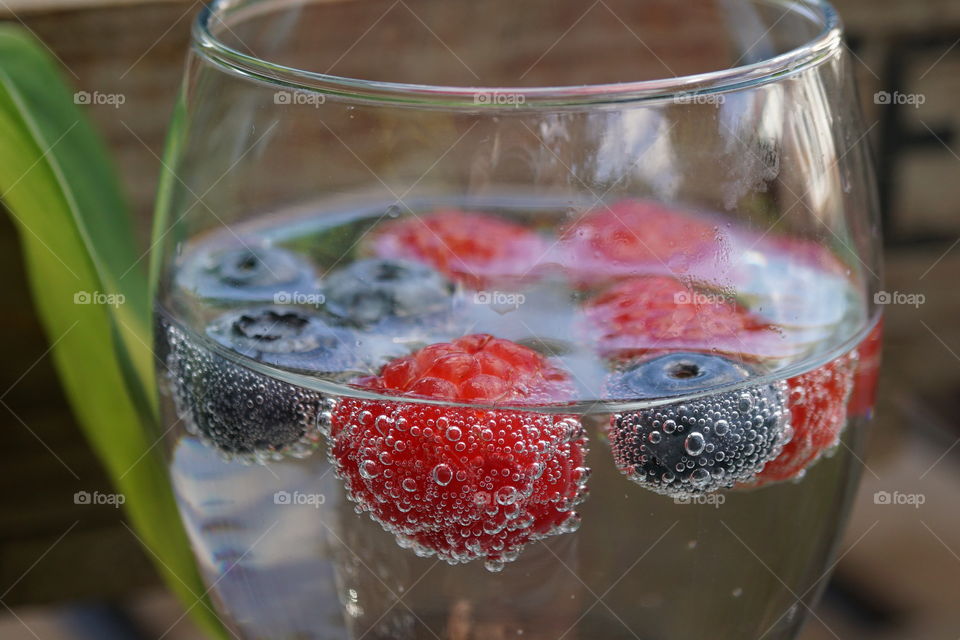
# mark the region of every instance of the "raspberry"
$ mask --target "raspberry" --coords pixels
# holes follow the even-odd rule
[[[485,334],[476,334],[460,338],[450,343],[439,343],[427,346],[411,355],[396,359],[384,366],[379,376],[359,380],[360,384],[368,389],[449,401],[493,404],[506,401],[545,402],[564,400],[572,392],[568,376],[551,365],[538,353],[530,348]]]
[[[648,273],[689,275],[710,272],[710,267],[716,268],[718,253],[723,243],[718,227],[704,219],[651,201],[625,200],[587,213],[583,218],[565,231],[561,238],[562,263],[573,275],[573,279],[582,285],[588,286],[614,278]]]
[[[720,294],[699,292],[668,276],[639,276],[616,283],[585,304],[586,331],[597,341],[600,351],[607,357],[627,358],[653,351],[697,350],[739,354],[761,357],[789,355],[790,344],[776,331],[775,327],[754,316],[734,301],[725,299]]]
[[[415,216],[388,224],[373,240],[373,253],[382,258],[415,260],[429,265],[450,278],[474,288],[480,288],[493,282],[521,280],[528,276],[546,249],[544,238],[520,225],[487,214],[452,210],[440,210],[425,216]]]
[[[853,374],[856,364],[856,355],[851,353],[840,357],[808,373],[788,379],[788,404],[793,435],[780,454],[766,465],[761,473],[757,475],[755,482],[760,485],[772,482],[802,477],[806,469],[826,451],[837,444],[843,427],[846,422],[848,401],[853,385]]]
[[[435,555],[452,564],[483,558],[490,570],[498,570],[504,562],[515,559],[527,542],[575,529],[580,519],[572,509],[585,494],[587,445],[583,429],[573,417],[524,411],[442,406],[399,401],[343,399],[332,414],[332,458],[352,500],[395,537],[401,546],[413,548],[419,555]],[[533,350],[486,335],[471,335],[449,343],[433,344],[385,366],[380,375],[359,382],[371,390],[423,396],[454,402],[510,402],[559,399],[569,383],[566,376]]]
[[[873,408],[875,402],[881,355],[881,347],[883,328],[882,318],[860,344],[857,348],[858,359],[856,372],[854,376],[853,389],[850,400],[849,411],[851,415],[860,416],[868,415]]]

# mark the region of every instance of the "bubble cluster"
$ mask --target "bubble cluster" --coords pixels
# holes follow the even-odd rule
[[[580,521],[573,508],[585,498],[589,471],[585,466],[586,436],[579,422],[570,417],[523,412],[441,407],[404,402],[342,401],[334,413],[331,457],[351,499],[385,529],[395,535],[399,544],[421,556],[436,556],[453,565],[481,559],[492,572],[501,569],[504,563],[514,560],[529,541],[576,530]]]
[[[616,466],[635,482],[658,493],[673,496],[685,496],[710,492],[752,479],[771,460],[777,456],[792,434],[784,404],[786,388],[783,382],[710,395],[688,401],[614,415],[610,435]]]
[[[231,362],[201,345],[184,331],[162,321],[158,331],[167,368],[166,376],[178,415],[183,421],[187,430],[218,450],[225,458],[251,462],[266,462],[286,456],[303,457],[314,450],[326,425],[322,424],[334,405],[319,393],[273,379]]]

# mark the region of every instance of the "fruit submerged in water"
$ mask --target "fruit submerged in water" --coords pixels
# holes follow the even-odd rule
[[[178,416],[183,420],[187,429],[218,450],[228,458],[264,462],[286,455],[305,455],[314,449],[320,437],[319,424],[325,400],[321,394],[285,383],[233,363],[197,343],[192,337],[172,326],[160,328],[159,334],[165,338],[167,376]]]
[[[642,486],[662,494],[678,497],[710,492],[752,479],[771,460],[776,457],[791,434],[784,405],[785,390],[782,384],[748,386],[737,390],[705,395],[680,402],[615,414],[609,433],[615,462],[620,471]],[[751,373],[748,368],[723,357],[696,353],[674,353],[651,359],[634,366],[612,383],[637,399],[653,399],[695,393],[746,380]]]
[[[332,415],[332,456],[350,498],[405,545],[422,555],[435,555],[452,564],[483,558],[492,570],[517,557],[526,542],[575,529],[579,520],[572,507],[582,498],[589,471],[584,467],[587,449],[584,431],[578,421],[571,417],[523,411],[434,405],[405,401],[343,399]],[[379,376],[360,382],[369,389],[460,402],[497,402],[518,404],[533,399],[558,400],[567,377],[533,350],[487,335],[471,335],[449,343],[434,344],[388,364]]]

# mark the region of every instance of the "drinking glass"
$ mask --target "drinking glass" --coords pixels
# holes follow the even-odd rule
[[[155,222],[156,336],[169,467],[184,524],[221,620],[239,639],[392,639],[795,638],[824,585],[860,473],[859,452],[873,404],[881,326],[879,228],[870,162],[840,21],[830,4],[813,0],[551,0],[447,2],[440,0],[232,0],[211,2],[198,16],[168,142]]]

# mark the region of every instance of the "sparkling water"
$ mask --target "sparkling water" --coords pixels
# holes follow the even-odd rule
[[[650,207],[641,201],[601,208],[613,230],[583,223],[592,215],[572,203],[510,197],[305,208],[202,234],[184,247],[173,269],[163,277],[156,316],[162,399],[169,434],[170,468],[185,527],[224,622],[242,639],[485,638],[792,638],[820,589],[859,470],[856,456],[870,409],[879,325],[870,315],[859,271],[827,246],[744,229],[715,214],[680,209],[655,211],[650,224],[691,221],[710,230],[708,243],[690,244],[647,226],[629,238],[630,207]],[[390,468],[390,459],[430,428],[450,444],[505,455],[486,419],[508,414],[540,443],[543,460],[569,467],[569,492],[544,498],[551,524],[532,532],[543,505],[530,503],[552,471],[539,461],[508,480],[484,479],[494,491],[457,496],[443,525],[466,540],[460,552],[445,552],[403,525],[376,518],[355,488]],[[490,406],[396,394],[370,386],[385,364],[432,345],[475,334],[488,334],[530,347],[564,373],[563,395],[516,397]],[[460,482],[458,461],[432,463],[417,481],[409,477],[378,501],[413,513]],[[449,238],[429,221],[461,211],[480,217],[472,232]],[[353,401],[393,407],[365,431],[363,414],[339,411]],[[336,451],[357,446],[358,469],[345,469]],[[488,534],[522,540],[515,547],[490,548]],[[654,284],[661,295],[647,306],[631,307]],[[643,261],[628,251],[638,240],[649,254]],[[611,252],[589,243],[598,236],[615,247]]]

